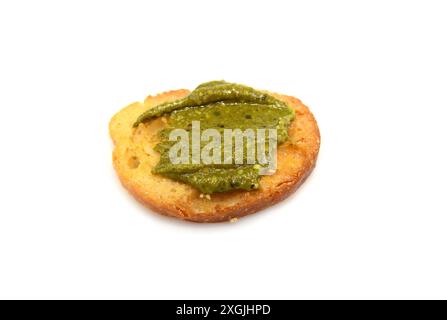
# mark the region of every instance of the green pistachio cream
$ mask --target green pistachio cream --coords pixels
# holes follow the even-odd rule
[[[200,85],[183,99],[161,104],[150,109],[140,115],[134,124],[135,127],[162,116],[167,118],[167,127],[159,132],[161,140],[154,149],[160,153],[160,162],[151,170],[155,174],[159,174],[174,180],[189,184],[205,194],[235,190],[254,190],[259,188],[260,175],[259,171],[261,164],[238,164],[234,161],[230,163],[214,164],[197,163],[193,161],[186,163],[173,164],[169,156],[169,150],[177,142],[169,140],[169,134],[175,129],[183,129],[191,133],[194,121],[200,122],[200,132],[209,129],[215,129],[224,136],[225,129],[238,129],[242,130],[251,129],[276,129],[277,135],[277,144],[284,143],[288,138],[288,128],[295,115],[294,111],[283,102],[264,92],[259,91],[247,86],[223,81],[211,81]],[[231,152],[234,160],[235,148],[232,146]],[[188,155],[191,159],[191,149]]]

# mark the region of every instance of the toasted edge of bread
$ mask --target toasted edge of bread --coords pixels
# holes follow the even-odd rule
[[[158,133],[166,124],[166,119],[162,117],[140,125],[136,128],[132,127],[134,122],[141,113],[161,103],[182,98],[189,94],[188,90],[181,89],[167,92],[153,96],[148,96],[143,103],[139,102],[131,104],[121,110],[112,117],[109,126],[110,135],[115,145],[113,153],[113,164],[121,182],[133,196],[146,206],[155,211],[165,215],[196,222],[210,222],[233,221],[240,217],[253,213],[277,203],[295,191],[303,182],[315,166],[320,146],[320,136],[317,124],[311,112],[299,99],[289,96],[270,93],[275,97],[285,102],[295,110],[296,116],[289,129],[289,140],[278,147],[277,156],[277,170],[273,175],[261,177],[259,190],[250,191],[234,191],[204,195],[191,186],[151,173],[151,169],[158,163],[159,154],[152,149],[159,142]]]

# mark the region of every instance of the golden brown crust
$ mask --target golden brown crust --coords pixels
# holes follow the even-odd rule
[[[147,97],[143,103],[135,103],[126,107],[113,116],[109,126],[110,134],[115,145],[113,156],[114,167],[122,183],[136,199],[148,207],[162,214],[196,222],[214,222],[227,221],[253,213],[279,202],[295,191],[307,177],[315,166],[318,154],[320,142],[320,136],[317,124],[309,109],[298,99],[290,96],[272,94],[277,98],[285,102],[296,111],[296,118],[291,124],[289,131],[290,140],[278,147],[278,165],[276,173],[270,176],[262,176],[260,183],[260,189],[255,191],[237,191],[213,194],[210,198],[201,196],[197,190],[188,185],[174,181],[159,175],[152,174],[151,169],[158,163],[159,155],[152,149],[158,142],[158,131],[163,127],[165,123],[163,118],[156,119],[137,128],[132,128],[135,119],[143,112],[149,108],[164,102],[179,99],[189,94],[189,90],[175,90],[152,96]]]

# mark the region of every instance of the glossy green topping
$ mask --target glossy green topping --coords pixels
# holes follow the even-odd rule
[[[212,81],[200,85],[185,98],[172,102],[162,104],[150,109],[138,117],[137,121],[133,124],[135,128],[141,123],[174,111],[182,108],[198,106],[202,106],[217,102],[229,102],[252,103],[267,105],[279,105],[286,106],[282,102],[267,94],[243,85],[229,83],[222,81]]]
[[[169,157],[169,151],[176,141],[169,141],[169,135],[173,129],[183,129],[191,133],[193,120],[200,122],[200,132],[209,129],[216,129],[223,137],[227,129],[239,129],[243,131],[247,129],[277,129],[277,144],[282,143],[288,139],[288,126],[295,116],[294,111],[281,101],[268,94],[243,85],[229,83],[222,81],[212,81],[200,85],[185,98],[172,102],[162,104],[150,109],[138,117],[134,125],[135,127],[154,118],[165,116],[168,120],[168,127],[160,131],[161,142],[154,149],[160,153],[160,161],[153,170],[153,173],[162,175],[177,181],[186,183],[207,194],[240,189],[245,190],[253,190],[259,188],[259,170],[261,166],[257,164],[237,164],[233,161],[232,163],[212,164],[199,163],[195,164],[191,161],[186,164],[173,164]],[[221,160],[225,160],[223,151],[226,142],[222,141],[221,151],[222,156]],[[243,147],[244,160],[247,156],[246,142]],[[233,158],[236,150],[233,144],[231,151]],[[201,148],[208,142],[200,142]],[[192,156],[190,151],[189,156],[190,160]],[[265,148],[269,149],[267,142]]]
[[[205,194],[211,194],[215,192],[221,192],[238,189],[249,190],[259,189],[259,177],[258,170],[251,166],[244,166],[237,168],[215,168],[209,167],[190,173],[177,174],[172,172],[164,173],[165,176],[188,184],[198,189]]]

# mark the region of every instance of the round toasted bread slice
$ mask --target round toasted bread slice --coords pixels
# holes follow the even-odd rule
[[[289,96],[270,93],[287,104],[296,111],[296,118],[291,124],[289,130],[289,140],[277,148],[277,171],[272,175],[260,177],[260,189],[252,191],[235,191],[205,195],[189,185],[175,181],[157,174],[152,174],[151,170],[159,162],[159,154],[152,149],[159,141],[158,132],[165,126],[167,121],[164,117],[155,119],[136,128],[132,127],[138,116],[148,109],[162,103],[179,99],[191,93],[187,90],[175,90],[152,96],[147,97],[144,103],[134,103],[124,108],[112,117],[109,126],[110,134],[115,146],[113,153],[113,161],[114,167],[122,183],[134,197],[151,209],[165,215],[196,222],[210,222],[233,221],[238,218],[250,214],[277,203],[295,191],[310,173],[315,166],[320,144],[320,136],[317,123],[309,110],[299,99]]]

